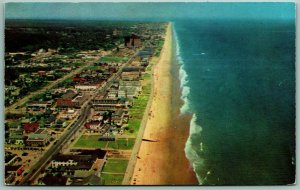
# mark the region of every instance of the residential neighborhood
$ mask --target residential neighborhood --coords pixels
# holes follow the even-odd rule
[[[150,94],[151,82],[147,76],[151,75],[151,58],[160,50],[163,39],[165,24],[149,23],[143,23],[114,28],[111,32],[105,35],[108,40],[114,36],[117,44],[110,49],[90,50],[81,50],[70,53],[62,52],[60,48],[56,49],[50,48],[40,48],[33,52],[6,52],[6,70],[18,70],[18,76],[11,76],[6,72],[5,102],[6,106],[5,139],[5,184],[62,185],[121,185],[135,141],[144,111]],[[115,172],[109,172],[115,168],[121,171]]]

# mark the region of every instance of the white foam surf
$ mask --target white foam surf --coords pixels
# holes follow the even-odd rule
[[[203,128],[196,123],[197,117],[194,113],[190,122],[190,134],[188,139],[185,145],[185,152],[186,156],[192,165],[198,181],[200,183],[198,184],[203,184],[204,180],[197,174],[196,169],[202,168],[204,163],[204,159],[200,157],[196,150],[199,150],[203,151],[204,147],[202,142],[198,143],[200,144],[195,144],[194,140],[193,142],[193,138],[196,134],[198,137],[202,130],[202,129]]]
[[[191,110],[189,98],[190,92],[190,88],[188,85],[188,76],[186,71],[185,70],[184,65],[184,61],[180,54],[180,46],[176,31],[175,32],[175,27],[173,27],[173,31],[174,37],[176,44],[176,57],[177,61],[180,66],[179,71],[180,86],[181,92],[181,99],[183,100],[183,104],[181,108],[180,109],[180,113],[183,114],[187,113],[191,113]]]
[[[183,100],[183,104],[181,108],[180,109],[180,113],[183,114],[189,113],[193,114],[190,123],[190,133],[185,146],[185,152],[186,156],[191,164],[198,180],[199,184],[203,184],[203,179],[198,175],[196,171],[199,167],[203,167],[204,162],[203,158],[200,158],[199,155],[196,150],[201,150],[202,152],[205,148],[202,142],[198,145],[195,145],[195,142],[192,141],[193,136],[197,135],[197,136],[201,133],[202,129],[201,126],[197,125],[196,121],[197,117],[195,113],[193,113],[189,97],[190,97],[189,77],[185,69],[185,66],[183,58],[181,56],[180,44],[175,29],[175,25],[173,28],[173,32],[176,44],[176,55],[177,61],[180,66],[179,71],[180,86],[181,92],[181,99]]]

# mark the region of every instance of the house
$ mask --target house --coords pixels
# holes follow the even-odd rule
[[[12,135],[23,135],[24,133],[24,129],[19,126],[13,127],[12,125],[9,129],[9,134]]]
[[[47,131],[47,129],[41,129],[37,130],[34,134],[31,134],[29,135],[27,141],[26,139],[26,143],[28,146],[35,147],[42,147],[48,145],[48,144],[50,140],[50,136]]]
[[[101,124],[101,122],[99,121],[91,121],[85,124],[85,128],[90,130],[93,131],[100,131],[102,127]]]
[[[9,136],[9,142],[12,144],[19,145],[23,145],[25,144],[25,140],[26,138],[22,135],[17,135],[13,134]]]
[[[24,128],[25,133],[32,133],[36,131],[39,127],[39,124],[36,122],[32,122],[34,123],[25,123],[23,126],[23,130]]]
[[[67,109],[74,108],[76,106],[75,102],[72,101],[72,99],[66,99],[61,98],[57,99],[56,103],[59,110],[63,109]]]
[[[33,101],[29,103],[28,103],[26,107],[26,110],[29,111],[46,111],[46,109],[51,107],[52,105],[52,101]]]
[[[63,128],[67,126],[67,121],[66,123],[65,119],[58,119],[55,124],[55,127],[59,128]]]
[[[92,116],[91,115],[91,120],[96,121],[102,121],[103,119],[103,115],[104,111],[103,113],[98,113]]]
[[[71,119],[75,118],[78,113],[78,111],[73,109],[69,109],[64,111],[61,113],[61,118],[66,119]]]
[[[121,126],[123,122],[124,115],[125,113],[123,109],[119,109],[115,111],[112,115],[112,123],[117,124],[115,125]]]
[[[56,118],[55,116],[51,114],[52,115],[50,115],[46,118],[45,119],[45,125],[43,126],[47,127],[51,127],[55,124]]]
[[[118,90],[114,89],[112,89],[108,92],[107,97],[110,99],[119,97],[118,96]]]
[[[10,144],[21,145],[25,144],[24,143],[25,137],[23,136],[24,132],[24,129],[19,126],[15,127],[10,127],[9,130],[9,136],[6,142]]]
[[[78,83],[82,83],[86,81],[86,79],[81,77],[75,77],[71,80],[74,82]]]

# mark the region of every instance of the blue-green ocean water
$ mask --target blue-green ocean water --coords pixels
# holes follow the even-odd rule
[[[213,20],[205,19],[190,21],[176,21],[173,28],[177,45],[177,54],[178,60],[181,65],[180,71],[182,98],[185,102],[181,110],[182,114],[188,112],[193,114],[191,123],[190,136],[185,149],[187,156],[193,165],[200,184],[254,185],[286,184],[295,183],[295,26],[293,21],[259,20],[227,20],[217,19]]]

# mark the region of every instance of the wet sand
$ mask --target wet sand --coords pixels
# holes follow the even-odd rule
[[[172,28],[170,23],[167,30],[166,37],[159,61],[155,66],[153,75],[154,85],[152,101],[148,119],[146,124],[146,128],[144,133],[143,138],[151,141],[142,141],[134,171],[130,184],[141,185],[197,185],[198,183],[192,168],[189,162],[185,156],[184,147],[189,134],[189,126],[190,116],[179,116],[179,109],[181,105],[178,75],[178,69],[172,65],[172,54],[173,50],[172,37]]]

